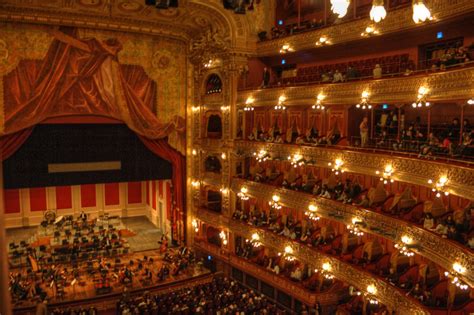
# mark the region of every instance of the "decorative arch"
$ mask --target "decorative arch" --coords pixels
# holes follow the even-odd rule
[[[205,133],[207,138],[217,139],[221,139],[223,134],[223,130],[222,113],[218,111],[207,111],[205,115],[206,123],[205,121],[206,131]]]
[[[208,95],[222,93],[223,87],[223,83],[221,78],[217,73],[213,73],[209,75],[205,81],[205,94]]]
[[[222,169],[222,166],[220,161],[219,158],[213,155],[210,155],[206,157],[204,161],[204,166],[205,172],[220,174]]]

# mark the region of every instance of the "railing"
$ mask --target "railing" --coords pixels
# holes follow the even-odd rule
[[[401,220],[359,207],[328,199],[265,184],[247,181],[235,178],[232,182],[232,190],[236,193],[240,192],[241,187],[246,187],[248,191],[247,195],[262,200],[270,200],[275,193],[280,197],[280,203],[286,207],[304,212],[311,203],[318,207],[318,214],[325,218],[343,223],[345,225],[352,224],[352,218],[361,218],[368,225],[362,229],[368,233],[374,234],[391,240],[396,243],[400,242],[401,238],[407,234],[420,249],[415,252],[435,262],[439,265],[447,270],[452,270],[453,263],[457,262],[466,268],[466,272],[461,276],[471,287],[474,283],[474,256],[472,251],[449,240],[443,238],[437,234]]]

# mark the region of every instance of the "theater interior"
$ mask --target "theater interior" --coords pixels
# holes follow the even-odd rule
[[[0,303],[0,315],[192,314],[457,315],[474,314],[474,0],[0,0]]]

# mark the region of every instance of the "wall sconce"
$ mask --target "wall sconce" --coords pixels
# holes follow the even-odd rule
[[[356,104],[356,108],[360,108],[364,110],[367,109],[371,109],[372,107],[372,105],[368,104],[368,101],[370,94],[368,91],[363,91],[361,95],[361,102],[358,104]]]
[[[427,20],[432,20],[431,12],[430,11],[426,6],[423,0],[413,0],[413,6],[412,4],[413,13],[412,17],[415,23],[418,24],[426,21]]]
[[[428,180],[429,185],[430,184],[433,185],[432,192],[435,192],[437,198],[440,198],[443,193],[446,197],[447,195],[448,197],[449,193],[446,189],[447,189],[446,184],[447,186],[448,178],[445,176],[441,176],[438,181],[435,184],[432,179]]]
[[[453,264],[453,271],[449,272],[450,271],[445,271],[445,276],[449,279],[451,279],[451,283],[455,285],[462,290],[466,290],[470,287],[460,279],[460,277],[466,270],[467,269],[460,264],[456,262],[456,263]]]
[[[251,237],[251,238],[250,242],[253,247],[257,248],[261,246],[263,244],[260,241],[260,237],[258,233],[253,233]]]
[[[401,239],[401,243],[396,243],[394,246],[400,253],[408,257],[411,257],[415,255],[415,253],[410,249],[416,248],[416,246],[412,244],[412,238],[408,236],[404,235]]]
[[[269,206],[274,209],[277,210],[279,210],[283,207],[279,204],[280,198],[278,195],[273,195],[272,197],[272,201],[269,201]]]
[[[206,68],[208,68],[212,67],[212,66],[214,62],[212,59],[209,59],[207,63],[204,64],[205,69]]]
[[[197,220],[195,219],[193,219],[191,223],[192,226],[195,232],[198,233],[199,231],[199,225]]]
[[[326,36],[321,36],[318,41],[317,41],[315,45],[317,46],[330,45],[331,43]]]
[[[224,112],[229,110],[230,108],[230,106],[222,106],[220,107],[221,111],[225,111]]]
[[[200,186],[200,181],[197,180],[193,180],[191,183],[192,187],[197,188]]]
[[[347,227],[348,231],[352,234],[359,237],[364,235],[364,232],[359,228],[362,227],[366,227],[366,223],[364,222],[358,218],[353,218],[352,220],[352,224],[348,224]]]
[[[320,271],[317,269],[313,270],[316,272],[320,272],[326,279],[333,279],[334,277],[335,276],[330,273],[332,269],[332,268],[331,264],[328,262],[326,262],[322,264],[322,268]]]
[[[229,191],[229,189],[225,187],[221,187],[223,188],[220,188],[220,192],[223,194],[227,194]]]
[[[330,0],[331,4],[331,10],[333,13],[338,15],[338,18],[342,18],[347,14],[348,8],[350,4],[350,0]]]
[[[412,107],[415,108],[419,108],[425,106],[425,107],[429,107],[431,104],[431,103],[426,101],[427,93],[428,95],[429,90],[427,87],[423,86],[421,86],[418,90],[417,101],[413,103],[412,102]]]
[[[370,19],[376,23],[380,22],[382,20],[386,17],[387,13],[384,6],[384,1],[382,0],[373,0],[372,9],[371,7],[370,15]]]
[[[192,106],[192,111],[195,112],[199,111],[200,107],[198,106]]]
[[[196,149],[193,149],[192,151],[192,155],[195,156],[197,155],[197,153]]]
[[[249,199],[249,196],[247,196],[248,189],[245,187],[241,187],[240,191],[237,195],[241,200],[245,200],[244,201]]]
[[[279,98],[278,103],[279,104],[274,107],[275,110],[286,110],[286,106],[284,106],[284,102],[286,101],[286,97],[283,95],[282,94]]]
[[[298,154],[294,154],[293,156],[288,156],[288,160],[293,167],[296,168],[299,166],[300,166],[304,165],[306,161],[305,160],[302,155]]]
[[[331,171],[335,173],[335,175],[339,175],[339,173],[344,173],[345,171],[342,167],[344,163],[341,159],[336,159],[334,163],[334,166],[332,163],[328,163],[328,166],[332,167]]]
[[[288,44],[284,44],[281,48],[279,52],[281,53],[279,54],[284,54],[296,51]]]
[[[364,32],[361,33],[361,36],[364,37],[369,37],[374,35],[378,35],[379,33],[379,31],[373,26],[367,26]]]
[[[295,257],[293,255],[293,248],[289,245],[287,245],[284,249],[283,257],[288,261],[294,261],[295,259]],[[281,256],[281,253],[278,253],[279,256]]]
[[[317,99],[315,105],[312,106],[312,109],[323,110],[325,109],[324,105],[322,105],[322,101],[324,100],[326,96],[321,93],[319,93],[317,97]]]
[[[255,101],[253,97],[248,97],[245,104],[244,111],[254,111],[254,107],[252,106],[254,102]]]
[[[308,210],[305,213],[306,216],[311,220],[316,221],[320,220],[320,218],[316,213],[318,209],[315,205],[311,204],[308,206]]]
[[[474,98],[472,98],[468,100],[467,103],[469,105],[474,105]]]
[[[380,181],[383,181],[384,184],[391,183],[395,182],[393,181],[395,180],[390,177],[393,175],[394,171],[392,165],[386,165],[382,174],[380,178]],[[379,175],[382,173],[380,171],[376,171],[376,174]]]
[[[219,234],[220,239],[221,237],[222,243],[225,247],[228,243],[227,234],[223,231],[222,230]]]
[[[266,151],[262,149],[258,153],[256,152],[253,153],[253,157],[254,155],[256,160],[258,162],[265,162],[265,161],[270,159],[271,158],[270,154]]]
[[[227,157],[225,153],[222,153],[221,156],[221,157],[224,161]]]

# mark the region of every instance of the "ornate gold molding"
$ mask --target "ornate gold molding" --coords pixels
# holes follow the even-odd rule
[[[453,263],[457,262],[466,268],[466,272],[463,274],[463,278],[471,287],[474,283],[474,256],[469,249],[443,238],[438,235],[403,221],[361,208],[354,206],[323,198],[316,197],[303,193],[254,182],[235,179],[232,182],[232,190],[237,193],[244,185],[248,190],[248,195],[261,200],[271,200],[272,196],[276,193],[280,196],[280,201],[282,205],[304,212],[311,203],[318,206],[318,213],[323,217],[340,222],[346,225],[352,223],[352,217],[362,218],[367,225],[364,229],[367,233],[375,234],[391,240],[395,242],[400,242],[402,235],[409,235],[419,247],[417,253],[433,261],[447,270],[452,270]]]
[[[254,152],[264,149],[274,157],[286,157],[295,154],[300,154],[306,159],[314,160],[315,166],[324,167],[328,167],[328,163],[340,158],[344,163],[344,167],[346,171],[355,173],[371,175],[374,176],[376,171],[383,170],[387,164],[391,164],[395,172],[393,177],[395,180],[423,186],[431,187],[428,183],[428,179],[437,180],[443,175],[447,177],[449,181],[448,187],[451,193],[474,201],[474,170],[472,167],[417,159],[385,154],[361,152],[348,148],[343,150],[329,147],[319,147],[300,145],[268,143],[252,141],[235,141],[235,147],[236,151],[242,154],[250,156]]]
[[[349,22],[331,26],[324,28],[293,35],[288,37],[260,42],[257,45],[257,55],[262,56],[277,55],[281,47],[285,44],[290,44],[296,51],[315,48],[315,44],[321,36],[325,36],[329,38],[333,44],[338,44],[361,39],[361,34],[368,25],[373,25],[372,21],[368,17]],[[421,26],[415,24],[412,19],[412,8],[410,6],[389,12],[385,20],[377,24],[377,28],[381,35],[416,28]],[[454,1],[438,0],[431,0],[428,5],[436,21],[440,21],[459,16],[474,9],[474,2],[470,0],[458,0]]]
[[[238,92],[237,106],[244,106],[248,97],[252,96],[255,100],[253,106],[275,106],[280,95],[286,95],[285,105],[306,105],[310,106],[314,104],[319,93],[326,95],[325,104],[329,105],[333,104],[354,105],[360,102],[361,93],[366,90],[370,93],[370,102],[374,104],[387,102],[394,103],[405,103],[410,104],[416,100],[419,87],[424,85],[430,89],[428,99],[433,102],[440,101],[467,100],[474,94],[474,66],[450,71],[433,73],[425,75],[409,76],[376,80],[369,80],[332,84],[316,84],[307,86],[285,87],[262,89]]]

